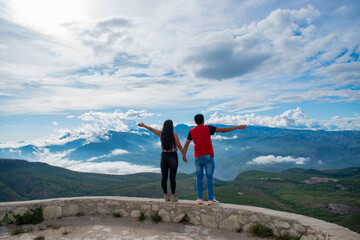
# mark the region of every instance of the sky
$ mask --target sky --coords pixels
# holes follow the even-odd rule
[[[195,1],[137,0],[128,1],[116,0],[2,0],[0,4],[0,144],[7,145],[54,138],[69,132],[102,132],[107,130],[130,131],[140,121],[160,128],[165,119],[172,119],[176,124],[193,122],[193,115],[203,113],[208,124],[244,124],[258,126],[321,130],[360,130],[360,47],[360,2],[356,0],[333,1],[325,0],[308,1],[302,0],[277,1],[273,0],[199,0]]]

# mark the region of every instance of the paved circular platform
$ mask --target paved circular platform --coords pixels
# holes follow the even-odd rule
[[[55,239],[85,239],[89,240],[116,239],[142,239],[146,240],[167,239],[179,239],[186,240],[195,239],[199,240],[204,239],[241,239],[246,240],[265,239],[263,238],[258,238],[246,232],[238,233],[238,232],[216,229],[207,228],[202,226],[197,226],[189,224],[158,223],[158,224],[153,223],[150,219],[140,222],[136,219],[126,218],[115,218],[111,216],[83,216],[81,217],[67,217],[59,219],[47,220],[40,224],[36,225],[28,225],[20,227],[25,231],[32,230],[31,232],[21,234],[14,236],[10,236],[15,227],[14,224],[7,226],[2,226],[0,232],[0,239],[11,239],[32,240],[37,237],[44,236],[46,240]]]
[[[44,236],[46,240],[57,239],[69,239],[100,240],[107,239],[111,240],[120,239],[126,240],[135,239],[153,240],[164,239],[180,239],[184,240],[197,239],[195,240],[240,239],[246,240],[265,239],[263,238],[258,238],[246,232],[239,233],[231,231],[207,228],[202,226],[198,226],[187,224],[158,223],[158,224],[153,223],[150,219],[140,222],[136,219],[126,218],[115,218],[111,216],[84,216],[80,217],[67,217],[59,219],[47,220],[40,224],[36,225],[30,225],[22,226],[23,230],[33,230],[30,232],[14,236],[9,235],[14,231],[14,224],[7,226],[2,226],[0,232],[0,239],[11,239],[32,240],[37,237]]]

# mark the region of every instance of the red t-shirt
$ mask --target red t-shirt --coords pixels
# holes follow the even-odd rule
[[[187,139],[195,141],[194,142],[194,147],[195,157],[199,157],[208,154],[214,157],[214,153],[210,135],[211,136],[212,134],[213,136],[216,131],[216,127],[209,125],[198,125],[189,131],[189,133]]]

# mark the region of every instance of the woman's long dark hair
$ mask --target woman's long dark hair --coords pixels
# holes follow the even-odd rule
[[[160,139],[161,139],[161,145],[163,149],[168,151],[172,149],[176,144],[175,145],[175,140],[173,130],[173,124],[172,120],[166,120],[164,123]]]

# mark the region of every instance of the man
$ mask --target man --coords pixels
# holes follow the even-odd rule
[[[188,135],[187,140],[184,146],[184,151],[183,160],[187,163],[186,155],[189,145],[192,139],[194,141],[194,145],[196,173],[197,178],[196,179],[197,193],[198,197],[197,202],[199,204],[203,204],[203,173],[205,168],[207,188],[208,194],[208,205],[212,205],[219,204],[215,199],[213,191],[213,175],[215,167],[214,160],[214,153],[211,140],[211,135],[213,135],[217,132],[229,132],[238,129],[242,129],[244,130],[248,127],[245,125],[241,125],[232,127],[220,128],[215,127],[210,125],[204,125],[204,116],[201,114],[197,114],[194,118],[195,122],[197,126],[190,130]]]

